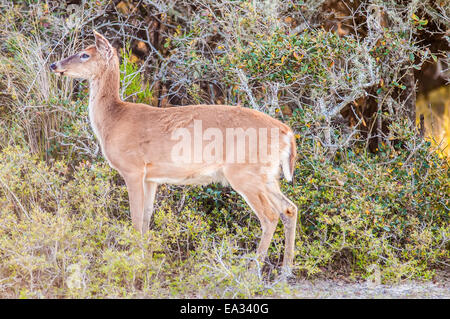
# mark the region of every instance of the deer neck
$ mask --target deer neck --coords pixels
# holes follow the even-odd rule
[[[109,67],[100,75],[91,79],[90,81],[89,112],[89,116],[92,128],[101,145],[103,146],[109,125],[117,111],[121,106],[121,100],[119,94],[120,79],[118,66],[116,67]]]

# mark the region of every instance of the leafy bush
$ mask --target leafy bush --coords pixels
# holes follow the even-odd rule
[[[142,70],[137,63],[138,58],[132,54],[129,44],[125,49],[122,50],[122,61],[120,65],[121,78],[120,76],[122,95],[124,99],[132,98],[131,99],[132,102],[136,102],[148,104],[152,104],[151,103],[153,97],[148,80],[146,82],[142,73]]]
[[[238,248],[236,241],[248,241],[249,236],[247,232],[235,234],[229,230],[233,227],[225,223],[212,230],[211,226],[217,215],[230,213],[224,211],[216,212],[207,219],[197,208],[202,204],[186,206],[177,212],[177,203],[170,198],[159,202],[152,221],[151,231],[144,236],[134,232],[128,213],[128,205],[125,187],[114,182],[116,173],[105,164],[80,163],[72,172],[64,162],[54,162],[49,165],[30,154],[28,148],[18,147],[4,147],[0,155],[1,162],[0,171],[0,218],[1,296],[40,297],[114,297],[147,296],[160,297],[173,295],[182,296],[210,295],[237,296],[233,288],[226,286],[209,290],[202,287],[214,273],[208,272],[208,267],[218,267],[223,261],[214,259],[210,252],[216,249],[216,235],[222,236],[222,244],[232,248],[232,259],[239,258],[244,251]],[[247,283],[246,291],[237,295],[249,296],[255,293],[265,293],[261,279],[255,278]],[[239,261],[240,267],[233,270],[234,276],[243,276],[235,272],[245,270],[248,265],[244,259]],[[163,193],[168,194],[172,192],[163,189]],[[252,225],[252,230],[256,230],[258,225]]]
[[[353,279],[379,277],[382,282],[432,278],[436,269],[447,266],[450,257],[449,182],[449,165],[441,150],[419,135],[410,118],[404,117],[407,110],[404,93],[413,92],[404,80],[405,74],[438,57],[414,38],[432,24],[441,24],[431,1],[375,5],[392,21],[388,28],[362,24],[347,34],[321,29],[319,7],[326,2],[305,1],[304,6],[287,0],[274,7],[270,1],[244,1],[234,2],[201,0],[203,10],[192,10],[192,4],[183,0],[157,2],[144,1],[145,7],[133,2],[85,1],[81,10],[70,10],[67,5],[34,1],[1,7],[0,100],[0,297],[249,297],[290,295],[295,288],[277,277],[283,253],[284,237],[281,223],[276,230],[265,268],[249,271],[261,232],[257,219],[243,199],[230,188],[213,185],[202,187],[160,186],[150,232],[141,237],[131,226],[126,188],[120,176],[104,162],[90,128],[87,111],[88,87],[85,83],[51,76],[46,65],[92,42],[91,29],[97,26],[117,47],[130,43],[121,51],[122,97],[131,101],[154,104],[167,98],[176,104],[197,103],[238,103],[264,111],[287,122],[296,133],[299,156],[293,185],[282,182],[282,190],[299,206],[294,271],[296,278],[333,277],[338,271]],[[358,21],[378,18],[370,11],[373,3],[363,1],[351,17]],[[356,114],[357,122],[343,121],[341,111],[346,109]],[[371,100],[375,106],[361,104],[359,99]],[[367,145],[375,140],[375,148],[371,152]],[[144,16],[155,24],[141,23]],[[155,32],[146,27],[159,25]]]
[[[381,271],[382,280],[395,281],[406,278],[430,278],[433,266],[445,265],[445,260],[449,259],[448,235],[450,230],[449,208],[449,168],[448,161],[440,156],[440,150],[432,147],[430,141],[416,140],[413,133],[399,126],[391,128],[398,138],[391,146],[381,145],[378,154],[367,153],[363,144],[337,152],[331,161],[325,160],[325,149],[318,144],[307,146],[310,141],[306,138],[300,138],[299,155],[296,172],[298,187],[286,186],[286,189],[298,205],[301,216],[301,239],[297,241],[298,258],[301,269],[313,274],[342,257],[349,259],[350,272],[359,272],[364,276],[369,276],[373,265],[377,265]]]
[[[331,82],[330,70],[336,62],[346,59],[352,60],[352,56],[357,59],[355,49],[358,43],[352,38],[340,38],[337,34],[322,31],[312,32],[307,30],[300,34],[287,35],[281,30],[275,30],[274,34],[269,35],[265,34],[255,36],[255,42],[241,43],[242,47],[232,47],[221,62],[227,71],[236,68],[243,69],[254,81],[279,81],[289,84],[310,77],[311,84],[317,89],[325,89],[336,84]],[[356,71],[347,67],[345,77],[350,82],[355,81]]]

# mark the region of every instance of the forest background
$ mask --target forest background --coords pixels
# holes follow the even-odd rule
[[[48,298],[125,297],[233,297],[294,296],[296,280],[317,279],[397,283],[407,280],[438,280],[441,273],[449,274],[450,256],[449,195],[450,86],[450,6],[448,1],[405,0],[237,0],[43,1],[0,1],[0,297]],[[163,108],[189,104],[229,104],[258,109],[289,124],[295,131],[299,153],[293,185],[282,182],[282,189],[299,207],[294,276],[290,281],[277,280],[283,252],[283,232],[281,223],[275,234],[266,266],[254,272],[248,271],[261,232],[258,221],[244,201],[231,188],[214,185],[203,187],[160,186],[150,232],[142,237],[132,229],[125,185],[120,176],[104,161],[88,121],[88,83],[50,74],[48,65],[93,43],[93,29],[105,35],[120,52],[121,96],[126,101],[140,102]]]

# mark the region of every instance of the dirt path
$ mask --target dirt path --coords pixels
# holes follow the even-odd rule
[[[386,298],[404,298],[450,299],[450,281],[431,283],[433,282],[421,282],[411,281],[391,286],[387,285],[375,285],[368,283],[348,283],[325,280],[307,281],[300,282],[294,285],[295,294],[291,298],[369,298],[379,299]]]

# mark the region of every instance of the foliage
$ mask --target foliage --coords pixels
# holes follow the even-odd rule
[[[151,104],[151,101],[153,97],[149,87],[148,79],[146,82],[142,74],[142,70],[136,62],[136,57],[132,54],[131,50],[128,45],[126,48],[122,50],[122,62],[120,65],[121,79],[121,88],[124,99],[127,99],[131,97],[131,101],[135,102],[138,101],[141,103]]]
[[[215,231],[211,229],[215,216],[227,213],[217,211],[207,218],[197,210],[202,204],[187,206],[175,213],[176,205],[170,198],[159,203],[152,222],[152,230],[144,236],[134,232],[127,213],[128,207],[125,187],[114,183],[116,173],[104,163],[94,164],[87,162],[81,163],[72,172],[63,161],[48,164],[29,154],[29,149],[18,147],[4,147],[0,155],[1,210],[0,215],[1,297],[9,297],[127,297],[202,296],[247,296],[266,293],[268,288],[264,288],[264,282],[257,278],[246,279],[243,293],[231,292],[225,283],[229,281],[238,283],[249,265],[241,257],[242,249],[237,249],[236,240],[248,241],[249,230],[237,235],[230,232],[230,225],[217,223]],[[239,266],[231,266],[222,270],[232,272],[220,276],[209,267],[221,267],[222,261],[212,254],[216,246],[214,233],[224,235],[222,245],[229,245],[228,256],[238,261]],[[207,283],[210,277],[218,277],[218,281],[225,281],[221,287],[214,287]],[[252,225],[254,231],[258,225]]]
[[[244,70],[256,81],[279,81],[289,84],[302,78],[309,77],[311,81],[311,85],[318,89],[324,89],[331,86],[329,75],[330,68],[344,57],[354,57],[356,44],[355,40],[351,38],[341,38],[334,33],[329,33],[321,31],[313,32],[305,31],[300,38],[298,34],[286,35],[276,29],[272,36],[264,35],[256,35],[257,42],[244,43],[238,48],[232,48],[221,63],[227,69],[239,68]],[[357,73],[347,70],[346,78],[351,82],[353,77]]]
[[[412,132],[399,125],[391,128],[396,134],[395,142],[390,146],[383,144],[377,154],[368,154],[363,145],[357,145],[337,152],[332,161],[324,161],[324,148],[318,143],[308,146],[310,140],[306,138],[299,138],[299,159],[296,170],[297,183],[302,187],[285,186],[303,213],[300,221],[302,234],[297,246],[301,267],[311,274],[321,270],[320,266],[326,265],[339,256],[349,253],[351,271],[362,271],[365,276],[370,276],[373,263],[380,268],[382,279],[389,281],[397,281],[403,278],[429,278],[431,274],[429,266],[445,261],[449,256],[448,236],[450,219],[449,212],[449,192],[450,172],[447,160],[442,158],[440,150],[432,147],[429,141],[417,140]]]
[[[405,116],[406,104],[402,94],[410,89],[404,80],[405,74],[440,56],[417,41],[416,36],[434,25],[441,25],[445,13],[428,1],[395,2],[392,6],[384,1],[362,1],[353,15],[355,31],[344,34],[320,27],[324,17],[318,8],[326,1],[281,2],[261,1],[172,1],[135,1],[84,1],[82,7],[38,1],[1,4],[0,93],[0,297],[75,297],[272,297],[292,295],[296,286],[279,280],[278,271],[283,253],[283,230],[280,222],[269,251],[268,263],[263,269],[249,270],[261,232],[257,219],[243,199],[230,188],[213,185],[202,187],[160,186],[150,231],[142,237],[131,228],[126,188],[120,176],[103,160],[88,121],[88,87],[87,83],[54,77],[47,69],[49,62],[74,53],[81,47],[92,43],[91,28],[96,27],[120,48],[122,97],[131,101],[156,105],[166,99],[180,103],[237,103],[264,111],[285,121],[296,133],[299,156],[293,185],[282,182],[282,191],[299,206],[294,270],[295,278],[333,277],[339,272],[352,279],[371,279],[378,271],[382,282],[396,282],[406,279],[431,279],[437,268],[447,267],[450,256],[449,183],[449,165],[440,148],[419,136],[414,124]],[[371,12],[371,5],[380,8],[392,23],[388,28],[369,23],[378,16]],[[345,108],[357,115],[357,123],[352,125],[341,119]],[[375,100],[375,111],[368,115],[358,99]],[[371,153],[367,145],[376,139],[376,149]],[[154,34],[150,28],[158,23],[160,27]],[[379,125],[383,131],[369,130]]]

